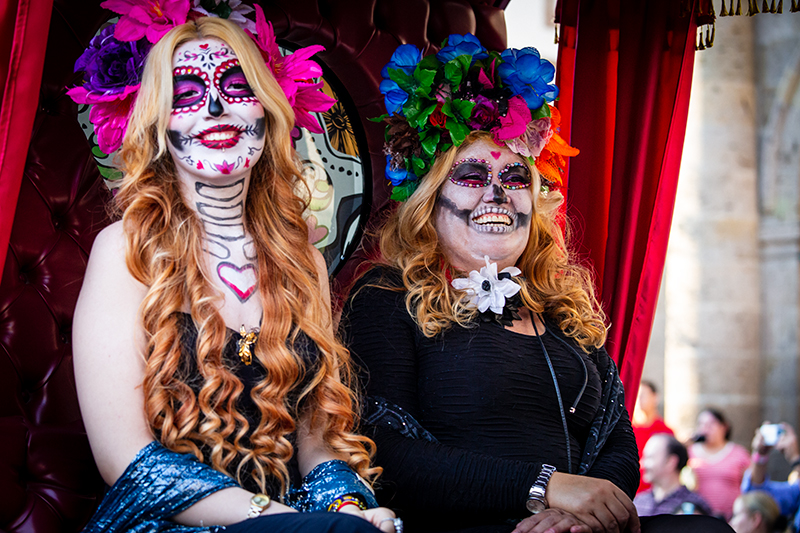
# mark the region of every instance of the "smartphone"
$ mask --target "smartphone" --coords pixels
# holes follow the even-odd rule
[[[775,446],[778,442],[784,431],[783,427],[779,424],[765,424],[760,427],[760,431],[765,445],[770,446]]]

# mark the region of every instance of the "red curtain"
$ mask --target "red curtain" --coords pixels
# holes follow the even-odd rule
[[[626,404],[632,413],[649,339],[663,271],[685,132],[695,49],[696,24],[691,0],[644,2],[637,0],[559,0],[556,19],[561,25],[557,81],[561,91],[558,106],[562,114],[562,133],[582,152],[571,160],[567,185],[567,211],[573,224],[573,239],[578,251],[595,271],[598,294],[610,324],[606,348],[618,364],[627,393]]]
[[[4,265],[25,162],[38,100],[44,61],[46,45],[53,0],[9,0],[0,2],[0,85],[2,92],[0,103],[0,275]]]

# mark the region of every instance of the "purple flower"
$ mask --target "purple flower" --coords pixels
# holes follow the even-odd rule
[[[128,86],[138,85],[146,57],[152,45],[146,39],[128,42],[121,42],[114,37],[115,26],[108,26],[92,39],[89,46],[75,63],[75,71],[81,71],[85,72],[83,88],[99,96],[123,93]]]
[[[405,44],[398,47],[393,54],[389,62],[382,69],[381,74],[384,79],[390,79],[388,69],[401,69],[406,75],[411,76],[419,63],[422,59],[422,53],[416,46],[409,44]]]
[[[538,109],[547,102],[553,101],[558,95],[558,87],[550,82],[554,80],[555,68],[550,62],[540,57],[538,50],[532,47],[528,47],[521,50],[509,49],[502,52],[501,57],[504,62],[498,66],[498,71],[504,84],[510,87],[515,94],[524,97],[529,109],[534,110]]]
[[[498,103],[481,95],[474,98],[475,105],[470,118],[467,123],[471,129],[489,131],[499,117]]]
[[[445,63],[461,55],[467,55],[471,56],[473,62],[478,59],[484,59],[488,57],[487,51],[480,42],[474,35],[468,33],[464,35],[452,34],[448,37],[448,43],[436,54],[436,58],[443,63]]]

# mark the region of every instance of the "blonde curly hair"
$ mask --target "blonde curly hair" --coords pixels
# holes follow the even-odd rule
[[[405,288],[407,310],[427,337],[435,336],[454,323],[467,328],[474,319],[478,310],[466,307],[462,291],[455,290],[449,282],[447,272],[459,272],[449,261],[440,245],[435,224],[435,211],[441,189],[458,154],[477,140],[492,140],[490,133],[478,131],[471,133],[458,148],[454,147],[440,155],[413,195],[392,214],[379,232],[382,261],[401,270]],[[525,162],[533,178],[531,187],[527,189],[534,197],[530,234],[527,244],[516,266],[522,270],[521,296],[523,303],[531,312],[544,315],[555,321],[565,334],[574,338],[585,351],[602,346],[606,337],[605,317],[595,297],[590,272],[578,263],[570,253],[557,219],[563,196],[555,191],[540,195],[540,177],[535,168]]]
[[[371,480],[381,469],[369,466],[375,447],[370,439],[355,434],[357,404],[351,385],[350,355],[331,333],[330,314],[321,296],[321,284],[302,215],[307,202],[296,194],[304,186],[290,139],[295,114],[252,40],[235,25],[223,19],[207,17],[174,28],[153,47],[148,56],[139,93],[119,156],[125,176],[115,202],[122,215],[127,244],[126,263],[133,276],[149,288],[140,310],[147,341],[144,387],[146,417],[153,432],[168,449],[193,454],[203,461],[206,453],[212,467],[241,481],[250,476],[264,491],[269,477],[277,478],[284,492],[290,479],[286,465],[294,452],[288,436],[297,430],[297,417],[308,415],[313,428],[321,428],[324,443],[361,475]],[[254,237],[258,267],[257,284],[263,308],[260,337],[253,352],[269,377],[252,388],[251,397],[261,415],[254,428],[236,407],[245,386],[221,358],[229,335],[218,309],[222,296],[215,290],[205,269],[204,228],[198,216],[182,199],[175,167],[167,148],[166,132],[172,106],[172,61],[174,50],[187,41],[216,37],[229,45],[237,56],[246,77],[265,110],[266,129],[264,154],[252,168],[244,221],[247,232]],[[182,376],[180,312],[188,308],[199,332],[196,347],[197,370],[204,379],[197,395]],[[309,369],[293,346],[301,332],[317,345],[319,358]]]

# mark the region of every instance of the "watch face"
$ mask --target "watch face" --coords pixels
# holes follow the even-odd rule
[[[527,499],[526,506],[529,512],[536,514],[546,509],[546,505],[542,501],[535,499]]]
[[[270,501],[268,497],[262,494],[257,494],[251,498],[251,503],[254,505],[262,508],[268,505]]]

